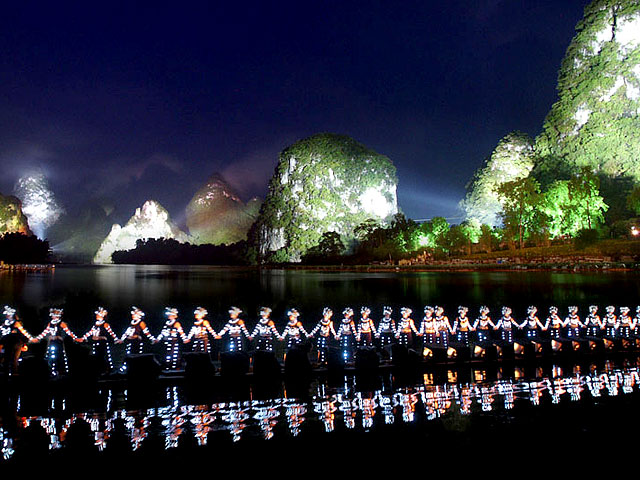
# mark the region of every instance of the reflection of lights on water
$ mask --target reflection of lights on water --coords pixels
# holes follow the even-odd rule
[[[367,394],[356,390],[351,382],[345,382],[346,386],[342,393],[326,394],[331,390],[327,386],[319,387],[309,402],[292,398],[223,403],[204,405],[185,405],[178,388],[170,387],[165,390],[166,406],[137,411],[113,410],[109,409],[104,413],[84,413],[66,416],[67,403],[58,399],[49,403],[51,416],[20,417],[18,423],[19,428],[25,428],[34,423],[40,424],[49,437],[49,449],[54,450],[64,447],[66,432],[75,421],[84,420],[90,425],[96,447],[103,451],[117,419],[122,419],[133,450],[137,450],[148,436],[150,425],[157,420],[167,448],[175,448],[181,435],[189,435],[196,439],[198,445],[206,445],[209,432],[220,430],[228,431],[234,441],[238,441],[247,427],[255,426],[264,439],[271,439],[278,424],[285,421],[292,438],[300,434],[311,418],[323,425],[326,433],[334,431],[336,421],[341,421],[347,429],[361,428],[365,431],[375,430],[374,420],[378,415],[387,426],[399,419],[406,423],[416,422],[416,411],[424,411],[424,419],[431,421],[451,412],[469,415],[479,411],[490,412],[500,408],[511,410],[517,401],[526,401],[536,408],[545,396],[555,404],[568,400],[572,402],[580,401],[587,394],[596,399],[605,394],[610,397],[636,392],[640,381],[638,368],[617,369],[608,363],[604,370],[594,368],[574,369],[565,377],[561,368],[553,365],[549,377],[539,376],[537,380],[525,379],[514,371],[512,376],[505,371],[498,380],[488,381],[486,371],[474,370],[470,383],[459,383],[455,375],[447,377],[455,382],[435,383],[432,374],[425,374],[423,383],[412,388],[406,387],[394,392],[377,391]],[[0,426],[0,458],[8,459],[14,455],[14,438]],[[105,394],[105,402],[111,405],[112,392]],[[64,414],[64,419],[55,418],[54,414]]]

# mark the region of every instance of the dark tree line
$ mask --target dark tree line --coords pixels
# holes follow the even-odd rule
[[[174,239],[155,239],[137,240],[135,249],[125,251],[117,251],[112,254],[113,262],[119,264],[157,264],[180,265],[241,265],[246,264],[245,256],[246,242],[240,242],[228,245],[213,245],[209,244],[197,245],[186,243],[181,243]]]
[[[33,235],[27,235],[20,233],[6,233],[0,237],[0,260],[8,264],[38,264],[50,262],[49,241],[39,239]]]

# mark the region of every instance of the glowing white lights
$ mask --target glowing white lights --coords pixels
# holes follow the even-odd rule
[[[50,189],[46,177],[41,173],[32,173],[20,178],[15,186],[15,192],[17,197],[21,199],[23,212],[28,219],[29,225],[33,232],[40,238],[45,238],[46,230],[57,221],[64,211],[62,207],[58,204],[53,193]]]

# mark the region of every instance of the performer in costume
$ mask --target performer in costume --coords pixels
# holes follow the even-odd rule
[[[537,307],[533,306],[529,306],[527,310],[527,317],[522,324],[518,326],[520,329],[525,328],[526,330],[526,335],[528,339],[535,340],[540,338],[540,333],[544,328],[544,326],[537,316]]]
[[[186,338],[186,343],[191,343],[191,351],[194,352],[211,354],[211,345],[209,336],[215,338],[217,334],[211,326],[209,321],[205,318],[208,312],[204,307],[197,307],[194,312],[195,321]]]
[[[149,342],[155,342],[155,338],[151,334],[143,318],[146,314],[137,307],[133,306],[130,313],[131,315],[131,320],[129,325],[117,343],[125,343],[126,349],[126,356],[143,353],[144,341],[145,337]],[[120,369],[123,374],[127,371],[127,361],[126,357]]]
[[[470,322],[467,316],[468,308],[464,306],[458,306],[458,316],[454,322],[452,329],[452,334],[456,335],[457,341],[464,344],[464,345],[469,346],[470,341],[469,336],[469,332],[473,330],[473,327]]]
[[[617,332],[619,324],[617,317],[615,314],[615,306],[606,306],[606,314],[603,320],[603,323],[605,327],[605,335],[608,337],[613,337],[617,336]]]
[[[329,345],[329,341],[332,335],[334,338],[337,336],[332,319],[333,312],[330,308],[326,307],[323,310],[323,317],[311,331],[308,337],[313,338],[317,335],[315,343],[318,355],[317,360],[318,364],[323,365],[327,363],[327,354]]]
[[[374,323],[369,317],[371,311],[368,307],[364,306],[361,309],[361,318],[357,330],[357,336],[358,342],[360,347],[369,347],[373,346],[373,336],[377,334]]]
[[[494,328],[496,330],[500,330],[502,340],[508,343],[514,343],[514,327],[520,327],[511,316],[512,312],[511,308],[503,305],[502,310],[502,316],[496,324]]]
[[[181,343],[185,342],[187,338],[178,319],[178,309],[166,306],[165,311],[166,321],[158,337],[156,337],[155,343],[162,341],[164,342],[164,368],[173,370],[178,369],[181,365]]]
[[[435,310],[432,306],[424,306],[424,316],[421,323],[418,335],[423,337],[423,343],[425,347],[430,344],[435,344],[437,336],[437,327],[435,319],[433,315]]]
[[[244,350],[243,336],[251,340],[252,338],[245,325],[243,320],[238,317],[242,311],[236,306],[230,308],[229,312],[230,318],[223,328],[216,337],[216,339],[222,339],[223,336],[228,333],[229,337],[229,341],[227,351],[230,352],[240,352]]]
[[[47,326],[41,334],[35,337],[32,341],[38,342],[45,338],[47,342],[46,359],[49,366],[51,375],[54,377],[69,373],[68,360],[64,343],[65,337],[69,337],[76,341],[80,339],[70,330],[66,323],[62,321],[63,309],[51,308],[49,311],[50,320]]]
[[[402,307],[400,311],[401,313],[401,319],[399,320],[396,334],[396,338],[398,338],[398,343],[407,347],[413,347],[414,336],[419,333],[415,325],[414,321],[410,316],[412,312],[412,309],[407,307]]]
[[[99,307],[95,312],[95,321],[93,326],[80,338],[83,341],[89,340],[91,347],[91,354],[100,360],[100,369],[102,373],[110,373],[113,369],[113,364],[110,339],[115,342],[119,339],[105,320],[108,313],[103,307]]]
[[[558,308],[552,305],[549,309],[549,316],[546,321],[545,325],[544,330],[549,330],[551,339],[559,339],[561,335],[561,330],[565,325],[561,318],[558,315]]]
[[[597,313],[598,307],[592,304],[589,308],[589,313],[585,319],[586,335],[590,337],[595,337],[600,335],[604,327],[604,325]]]
[[[378,326],[377,330],[376,337],[380,339],[380,346],[384,347],[388,345],[391,345],[395,336],[396,329],[395,320],[391,318],[392,308],[388,306],[383,306],[383,316]]]
[[[287,350],[288,350],[303,343],[304,338],[308,337],[308,334],[299,320],[299,313],[294,307],[287,312],[289,320],[284,330],[281,338],[283,340],[287,339]]]
[[[495,329],[495,325],[492,321],[488,314],[489,314],[490,310],[487,306],[481,306],[479,310],[480,314],[475,321],[473,325],[473,328],[476,332],[478,342],[481,343],[488,342],[490,338],[490,330]]]
[[[635,328],[635,323],[631,316],[629,315],[630,311],[629,307],[623,306],[619,308],[620,314],[618,318],[618,336],[626,338],[630,338],[632,332]]]
[[[340,342],[343,360],[346,363],[352,363],[354,358],[355,338],[357,334],[353,319],[353,315],[354,313],[352,308],[347,307],[343,311],[343,318],[337,330],[336,337]]]
[[[260,319],[256,325],[251,335],[252,338],[257,339],[256,347],[256,351],[274,352],[274,338],[282,340],[282,338],[275,327],[274,323],[270,317],[272,309],[264,306],[260,308]]]
[[[567,337],[574,339],[579,338],[580,334],[580,328],[584,328],[584,326],[580,319],[578,315],[578,306],[571,306],[567,308],[569,313],[565,319],[564,323],[567,329]]]
[[[2,365],[3,373],[9,376],[16,374],[21,353],[25,344],[24,338],[30,341],[34,338],[25,330],[22,324],[15,316],[16,310],[8,306],[4,306],[3,314],[5,318],[0,326],[0,345],[2,353]]]
[[[440,306],[436,306],[435,309],[436,337],[436,342],[440,345],[446,348],[449,344],[449,335],[451,332],[451,326],[448,317],[444,313],[444,309]]]

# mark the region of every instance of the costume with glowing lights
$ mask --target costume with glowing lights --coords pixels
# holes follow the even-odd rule
[[[402,307],[400,311],[401,313],[401,317],[398,323],[396,335],[399,344],[408,347],[413,347],[414,336],[419,333],[415,325],[414,321],[410,316],[412,312],[412,309],[407,307]]]
[[[135,306],[131,308],[131,320],[129,325],[120,339],[120,342],[124,342],[126,346],[126,355],[139,354],[143,354],[144,338],[152,342],[155,341],[143,319],[145,313]],[[126,363],[123,367],[123,370],[126,370]]]
[[[360,347],[369,347],[373,346],[373,336],[377,334],[374,323],[369,317],[371,310],[367,307],[361,307],[361,318],[357,328],[357,337]]]
[[[79,340],[68,327],[66,323],[61,321],[63,309],[51,308],[49,311],[50,321],[44,331],[32,340],[38,342],[45,338],[47,342],[46,359],[49,366],[51,375],[55,377],[61,375],[69,373],[68,364],[64,340],[67,336],[75,340]]]
[[[589,308],[589,313],[585,319],[586,335],[591,337],[595,337],[599,335],[604,327],[599,315],[597,315],[598,307],[592,304]]]
[[[207,310],[202,307],[198,307],[194,312],[195,321],[186,338],[186,342],[191,342],[191,351],[201,353],[211,353],[210,335],[215,338],[216,333],[211,326],[209,321],[205,318],[208,314]]]
[[[446,348],[449,344],[449,335],[452,331],[450,323],[448,317],[444,313],[444,309],[440,306],[436,306],[435,309],[436,337],[436,343]]]
[[[323,311],[323,317],[313,329],[309,332],[309,337],[313,338],[318,334],[315,344],[318,354],[318,363],[322,364],[326,363],[329,343],[331,336],[336,337],[337,334],[334,328],[333,322],[331,319],[334,312],[326,306]]]
[[[351,308],[345,308],[343,312],[343,318],[336,333],[336,338],[340,341],[340,345],[343,361],[346,363],[352,362],[354,353],[355,343],[355,339],[357,334],[355,326],[352,318],[354,313]]]
[[[24,339],[32,340],[33,338],[24,328],[19,320],[15,316],[16,310],[5,305],[3,313],[5,317],[0,327],[0,345],[2,353],[1,361],[2,361],[3,372],[8,375],[16,374],[21,352],[25,344]]]
[[[174,308],[166,307],[164,312],[167,319],[160,333],[156,338],[155,343],[163,341],[164,345],[164,360],[163,364],[165,368],[175,370],[181,366],[181,343],[185,342],[187,338],[178,319],[178,310]]]
[[[425,346],[427,345],[436,343],[437,327],[435,319],[433,315],[434,313],[434,308],[430,306],[424,306],[424,316],[422,320],[418,334],[423,337],[423,343]]]
[[[540,336],[540,331],[545,327],[536,315],[538,309],[534,306],[529,306],[527,310],[527,317],[523,323],[518,328],[525,328],[526,332],[527,339],[538,339]]]
[[[619,325],[617,317],[614,312],[615,312],[615,306],[606,306],[606,314],[603,320],[603,323],[605,327],[605,335],[608,337],[615,337],[617,334],[617,330]]]
[[[490,337],[490,331],[495,328],[495,324],[493,323],[491,319],[488,315],[490,310],[485,306],[481,306],[479,310],[480,316],[474,321],[473,328],[476,332],[477,339],[479,343],[489,342]]]
[[[499,319],[494,328],[501,331],[501,336],[502,340],[508,343],[514,343],[514,328],[519,326],[511,316],[512,311],[511,308],[504,306],[502,309],[502,317]]]
[[[91,354],[95,357],[99,359],[102,372],[110,372],[113,368],[112,354],[109,339],[115,342],[118,339],[108,323],[104,320],[108,313],[106,309],[99,307],[95,312],[95,320],[94,324],[89,331],[84,334],[81,338],[83,340],[89,340],[91,347]]]
[[[391,316],[392,311],[392,307],[385,306],[383,309],[383,317],[380,321],[377,330],[376,337],[380,339],[380,345],[384,347],[392,344],[395,337],[396,328],[395,321]]]
[[[579,308],[576,306],[569,306],[568,309],[569,313],[564,322],[567,330],[567,337],[572,339],[579,338],[580,334],[580,329],[585,327],[581,321],[577,313]]]
[[[294,307],[287,312],[289,320],[282,334],[282,339],[287,339],[287,350],[299,345],[303,343],[304,337],[309,337],[301,322],[298,319],[300,314]]]
[[[463,306],[458,306],[458,316],[454,322],[452,329],[452,333],[456,336],[458,342],[462,343],[468,347],[470,341],[469,337],[469,333],[473,328],[467,316],[468,308]]]
[[[559,339],[561,335],[561,330],[565,325],[561,318],[558,315],[558,308],[552,305],[549,309],[549,316],[546,320],[544,330],[549,330],[550,338],[553,339]]]
[[[628,307],[624,306],[619,308],[620,314],[618,318],[618,336],[626,338],[630,338],[632,330],[635,328],[635,323],[629,314],[630,310]]]
[[[272,310],[268,307],[261,307],[260,312],[260,319],[250,336],[257,340],[256,347],[256,351],[274,352],[274,338],[281,339],[281,338],[273,322],[270,317]]]
[[[245,337],[251,340],[251,336],[246,327],[243,320],[239,319],[240,309],[236,307],[232,307],[229,311],[230,318],[223,328],[216,337],[216,339],[221,339],[225,334],[229,334],[229,341],[227,349],[228,352],[240,352],[245,350],[243,339]]]

